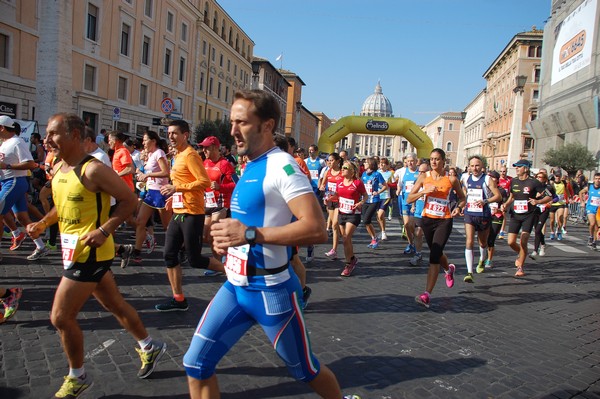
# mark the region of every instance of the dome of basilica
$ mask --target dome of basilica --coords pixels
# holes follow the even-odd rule
[[[379,81],[375,88],[375,92],[368,97],[364,102],[362,106],[361,112],[361,116],[388,117],[393,117],[393,112],[391,103],[382,93],[382,89]]]

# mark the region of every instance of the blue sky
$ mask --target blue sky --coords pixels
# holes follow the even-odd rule
[[[377,82],[381,82],[383,93],[391,102],[395,116],[411,119],[418,124],[425,124],[441,113],[451,111],[462,111],[485,86],[483,74],[516,33],[530,30],[533,25],[542,29],[550,14],[551,0],[275,0],[216,0],[255,43],[254,55],[266,59],[279,68],[278,54],[283,54],[282,67],[298,74],[305,83],[302,93],[302,104],[312,112],[322,111],[332,119],[359,113],[363,102],[373,92]]]

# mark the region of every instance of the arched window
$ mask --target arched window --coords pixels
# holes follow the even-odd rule
[[[446,149],[445,151],[447,152],[451,152],[452,150],[452,142],[448,141],[446,145]]]

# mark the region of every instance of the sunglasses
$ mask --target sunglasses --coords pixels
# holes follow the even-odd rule
[[[342,169],[347,170],[351,169],[351,168],[347,166],[343,166]]]

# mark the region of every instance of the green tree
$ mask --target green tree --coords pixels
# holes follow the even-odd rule
[[[597,161],[592,153],[583,145],[579,143],[568,143],[561,147],[562,148],[548,150],[543,156],[542,161],[552,167],[559,167],[564,170],[570,175],[574,175],[578,169],[591,170],[597,166]]]
[[[228,121],[215,120],[217,121],[205,121],[196,126],[193,135],[193,139],[195,143],[199,143],[205,138],[209,136],[215,136],[218,138],[222,145],[229,147],[233,146],[234,141],[230,134],[231,130],[231,123]]]

